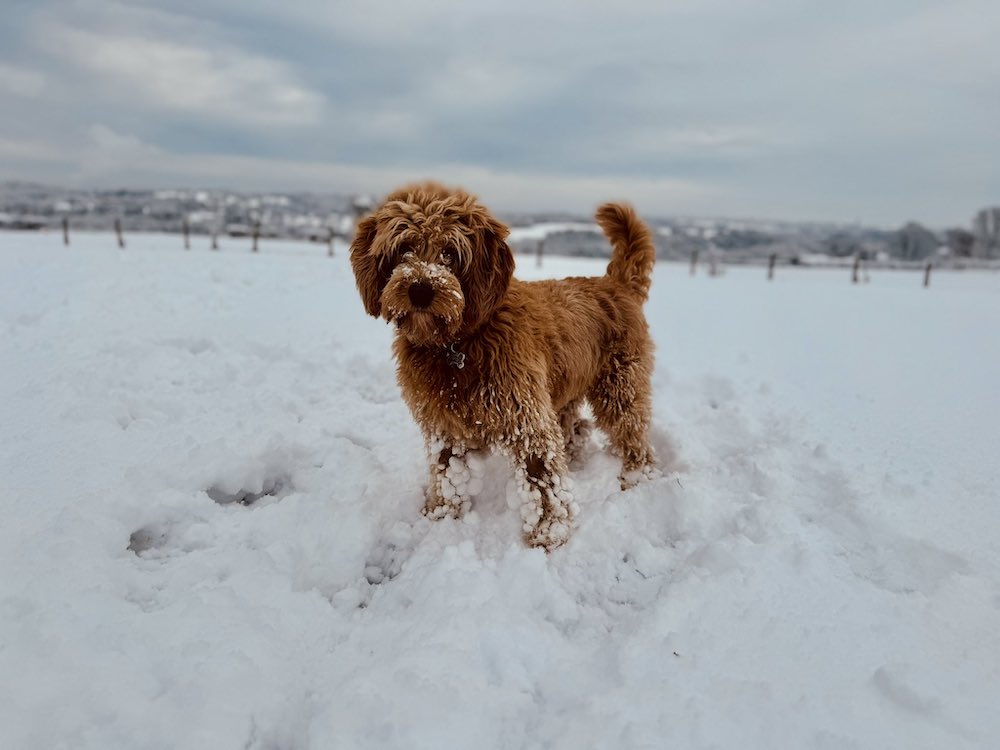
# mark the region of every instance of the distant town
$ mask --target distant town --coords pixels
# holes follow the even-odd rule
[[[257,193],[201,189],[179,190],[93,190],[61,188],[21,182],[0,183],[0,230],[51,231],[66,227],[72,231],[112,231],[116,220],[125,232],[187,232],[198,235],[295,239],[327,243],[335,238],[351,239],[357,219],[372,209],[378,197],[363,194]],[[1000,206],[981,209],[973,214],[969,226],[933,230],[914,221],[894,230],[843,224],[670,217],[646,217],[654,229],[659,257],[676,260],[703,258],[705,262],[744,263],[775,262],[806,265],[847,264],[859,259],[873,265],[908,265],[928,262],[956,266],[995,266],[1000,259]],[[590,217],[549,213],[500,215],[512,228],[510,242],[517,252],[526,253],[600,257],[609,255],[609,247]]]

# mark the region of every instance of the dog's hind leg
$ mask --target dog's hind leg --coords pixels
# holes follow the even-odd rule
[[[647,353],[642,354],[632,353],[624,346],[613,352],[588,394],[588,400],[594,413],[598,427],[607,434],[613,451],[622,457],[623,465],[619,478],[622,490],[632,487],[644,476],[650,476],[654,473],[655,455],[648,441],[648,432],[651,420],[651,386],[652,356]],[[650,346],[636,347],[642,352],[650,352]]]
[[[423,515],[435,520],[447,517],[461,518],[471,505],[472,498],[482,491],[483,462],[481,457],[465,445],[448,440],[440,436],[435,436],[427,439],[430,456],[430,482],[425,493],[426,501],[422,511]]]
[[[593,426],[591,420],[580,417],[580,408],[583,400],[576,400],[565,406],[559,413],[559,417],[563,435],[567,462],[572,468],[580,457],[590,438]]]

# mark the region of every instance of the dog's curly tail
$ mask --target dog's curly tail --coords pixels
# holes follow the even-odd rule
[[[630,205],[622,203],[607,203],[599,207],[596,212],[596,220],[613,246],[611,259],[607,271],[608,276],[630,289],[644,301],[648,298],[648,294],[655,257],[655,249],[649,229]]]

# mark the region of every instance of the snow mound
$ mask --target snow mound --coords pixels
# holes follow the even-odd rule
[[[134,236],[122,253],[109,235],[78,235],[67,249],[53,235],[0,235],[4,518],[0,537],[0,748],[298,748],[989,747],[1000,734],[1000,554],[994,418],[1000,411],[999,276],[940,273],[926,291],[915,274],[885,273],[861,289],[840,271],[791,270],[769,285],[759,269],[733,269],[722,279],[690,278],[682,266],[659,265],[647,310],[658,349],[653,440],[664,474],[621,493],[616,462],[597,433],[582,446],[572,471],[579,525],[569,544],[549,556],[520,544],[520,517],[506,506],[510,469],[498,456],[478,464],[473,509],[460,521],[422,518],[426,463],[420,437],[397,393],[389,348],[391,330],[363,314],[343,247],[329,260],[323,247],[270,243],[254,256],[237,248],[184,252],[160,237]],[[603,263],[555,259],[522,275],[602,274]]]

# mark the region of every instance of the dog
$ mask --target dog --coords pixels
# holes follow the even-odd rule
[[[430,478],[423,512],[428,518],[461,517],[482,488],[482,449],[510,456],[525,543],[551,551],[569,539],[578,510],[566,468],[589,437],[591,424],[579,414],[585,400],[622,464],[619,481],[623,490],[655,472],[655,456],[649,442],[653,345],[642,308],[650,288],[655,251],[649,230],[628,204],[608,203],[597,208],[596,219],[614,248],[605,276],[529,282],[513,279],[514,257],[506,241],[510,230],[487,211],[474,195],[430,181],[400,187],[358,225],[350,250],[352,268],[366,312],[395,325],[394,353],[401,392],[424,436],[430,459]]]

